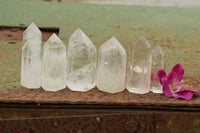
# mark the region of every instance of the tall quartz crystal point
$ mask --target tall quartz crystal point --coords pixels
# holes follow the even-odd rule
[[[125,88],[126,70],[126,52],[125,50],[118,40],[114,37],[113,37],[107,41],[103,44],[101,46],[99,50],[98,65],[96,79],[96,85],[99,90],[110,93],[115,93],[123,91]]]
[[[27,88],[32,89],[40,88],[41,86],[41,57],[42,45],[41,47],[42,40],[42,36],[41,32],[38,28],[33,22],[24,32],[23,35],[22,49],[21,72],[21,85]]]
[[[162,49],[159,44],[156,44],[152,49],[152,70],[151,74],[152,72],[151,77],[151,91],[154,93],[162,93],[163,91],[162,86],[156,76],[157,71],[161,69],[164,69],[164,62],[165,54],[163,50]]]
[[[57,91],[65,88],[66,86],[66,60],[66,47],[63,43],[57,36],[56,34],[53,34],[44,45],[43,51],[43,55],[42,74],[42,86],[44,90],[49,91]]]
[[[92,42],[90,40],[84,33],[81,29],[78,28],[71,36],[69,40],[68,49],[68,54],[67,59],[68,57],[67,74],[67,79],[66,81],[68,88],[74,91],[87,91],[95,87],[95,79],[96,67],[97,53],[96,48]]]
[[[152,59],[151,46],[144,38],[140,38],[136,43],[131,46],[131,51],[129,63],[127,75],[127,82],[126,87],[129,92],[133,93],[144,94],[149,92],[150,90],[151,72]]]

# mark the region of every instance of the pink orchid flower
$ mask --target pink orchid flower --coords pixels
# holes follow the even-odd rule
[[[186,100],[191,100],[193,96],[193,93],[199,93],[199,91],[193,90],[189,90],[185,88],[186,87],[180,85],[180,83],[183,77],[184,73],[184,69],[181,64],[176,64],[172,69],[171,73],[168,75],[165,70],[161,69],[158,71],[156,75],[161,84],[162,84],[163,88],[163,93],[167,96],[169,97],[182,98]]]

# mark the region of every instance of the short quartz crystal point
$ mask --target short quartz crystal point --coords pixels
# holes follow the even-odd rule
[[[21,68],[21,85],[27,88],[32,89],[36,89],[41,87],[41,61],[42,45],[41,47],[42,40],[42,36],[41,32],[38,28],[33,22],[24,32],[23,35],[22,49]]]
[[[127,76],[127,80],[126,87],[129,92],[133,93],[144,94],[149,92],[150,90],[151,72],[152,59],[151,46],[144,38],[140,38],[138,41],[131,46],[131,51],[130,56],[128,69]]]
[[[99,90],[110,93],[115,93],[123,91],[125,88],[126,70],[126,52],[124,48],[120,43],[115,37],[113,37],[100,46],[98,59],[98,63],[96,79],[96,85]]]
[[[156,76],[156,74],[160,69],[164,69],[164,62],[165,54],[163,50],[162,49],[159,44],[156,44],[152,49],[152,70],[151,74],[152,72],[151,77],[151,91],[154,93],[163,93],[163,89],[161,88],[163,88]]]
[[[66,81],[68,88],[74,91],[87,91],[95,87],[95,77],[96,69],[97,53],[96,48],[92,42],[90,40],[84,33],[81,29],[78,28],[71,36],[69,40],[68,49],[68,54],[67,58],[68,62],[67,69],[67,79]]]
[[[57,91],[65,88],[66,86],[66,65],[67,67],[66,58],[66,47],[63,43],[57,36],[56,34],[53,34],[44,45],[43,51],[43,55],[42,74],[42,86],[44,90],[49,91]]]

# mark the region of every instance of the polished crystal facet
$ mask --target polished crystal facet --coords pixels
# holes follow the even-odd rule
[[[162,86],[156,76],[157,71],[161,69],[164,69],[164,62],[165,54],[163,50],[162,49],[159,44],[156,44],[152,49],[152,70],[151,74],[152,72],[151,77],[151,91],[154,93],[161,93],[163,92],[162,87]]]
[[[84,33],[81,29],[77,29],[71,36],[69,40],[68,50],[68,54],[67,59],[68,59],[67,72],[67,85],[69,88],[70,89],[74,91],[87,91],[95,87],[95,77],[96,67],[97,53],[96,48],[92,42],[90,40]]]
[[[65,88],[66,86],[66,47],[63,43],[57,36],[56,34],[53,34],[44,45],[43,51],[43,55],[42,74],[42,86],[44,90],[49,91],[57,91]]]
[[[138,41],[131,46],[131,51],[130,56],[128,69],[127,76],[127,80],[126,87],[129,92],[133,93],[144,94],[149,92],[150,90],[151,72],[152,59],[151,46],[144,38],[140,38]]]
[[[99,90],[110,93],[115,93],[123,91],[125,89],[126,63],[126,52],[125,50],[118,40],[114,37],[113,37],[107,41],[103,44],[101,46],[99,50],[98,65],[96,79],[96,85]]]
[[[21,85],[27,88],[33,89],[40,88],[41,86],[41,54],[42,48],[41,44],[42,40],[42,36],[41,32],[38,28],[33,22],[24,32],[23,35],[22,49],[21,72]]]

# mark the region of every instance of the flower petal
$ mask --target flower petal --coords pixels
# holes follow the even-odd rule
[[[160,69],[156,74],[157,77],[161,84],[162,84],[162,78],[167,78],[167,74],[165,70],[164,69]]]
[[[177,64],[172,68],[172,72],[173,70],[177,75],[177,80],[179,83],[182,79],[184,74],[184,69],[182,65],[181,64]]]
[[[193,93],[200,93],[199,91],[195,90],[186,90]]]
[[[188,90],[183,86],[178,86],[176,90],[174,90],[174,93],[186,91]]]
[[[169,84],[175,83],[178,84],[179,84],[179,82],[177,83],[177,75],[174,71],[170,71],[172,72],[168,75],[167,80]]]
[[[166,96],[170,97],[173,96],[173,92],[170,87],[166,78],[162,78],[162,81],[163,85],[162,83],[163,87],[163,92]]]
[[[191,100],[193,96],[193,93],[188,91],[181,91],[183,92],[174,93],[174,97],[177,98],[182,98],[186,100]]]
[[[185,91],[195,93],[200,93],[199,91],[195,90],[191,90],[187,89],[183,86],[179,86],[177,90],[174,91],[174,93],[182,92]]]

